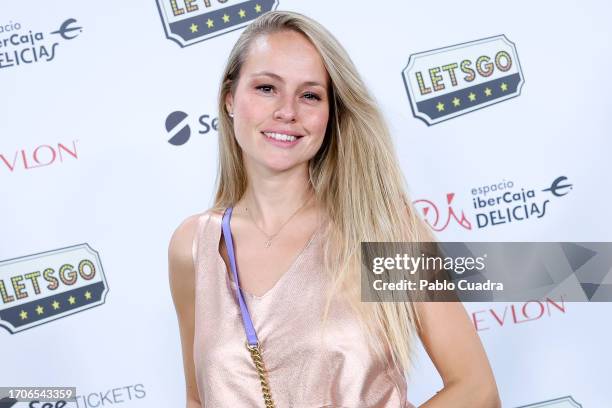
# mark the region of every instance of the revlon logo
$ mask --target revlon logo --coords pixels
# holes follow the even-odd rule
[[[40,145],[35,148],[30,150],[26,149],[17,150],[13,153],[1,153],[0,158],[1,162],[0,166],[11,172],[22,169],[27,170],[35,168],[48,166],[52,164],[66,160],[78,159],[76,144],[78,140],[73,140],[71,144],[56,143],[58,145],[47,145],[49,144]]]
[[[507,305],[503,307],[491,308],[487,310],[482,310],[471,312],[473,323],[477,331],[482,331],[504,326],[524,323],[538,320],[544,317],[550,317],[554,314],[560,313],[565,314],[566,310],[563,297],[558,301],[548,298],[542,301],[535,300],[517,304]]]

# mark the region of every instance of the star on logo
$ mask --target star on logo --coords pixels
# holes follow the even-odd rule
[[[76,299],[72,296],[71,295],[68,299],[69,303],[71,304],[75,304]]]
[[[37,314],[39,314],[39,315],[44,313],[44,308],[39,305],[38,305],[35,310],[36,310]]]
[[[223,18],[224,23],[228,23],[230,20],[230,16],[226,14],[224,14],[222,18]]]
[[[261,11],[261,6],[258,4],[256,4],[255,7],[255,11],[258,13],[262,12]]]
[[[214,26],[214,21],[209,18],[207,21],[207,27],[209,28],[213,28]]]
[[[22,310],[21,310],[20,314],[20,318],[23,320],[24,320],[28,318],[28,315],[26,311]]]
[[[436,106],[436,107],[438,110],[438,112],[444,111],[444,104],[440,102],[439,101],[437,105]]]
[[[59,302],[55,301],[52,304],[53,309],[57,310],[57,308],[58,310],[60,306]]]
[[[460,98],[459,100],[456,96],[452,101],[453,105],[456,107],[460,106]]]
[[[198,31],[198,25],[197,25],[194,23],[192,23],[192,25],[190,27],[191,32],[194,33]]]
[[[91,299],[91,294],[88,290],[84,295],[87,300]]]
[[[472,91],[468,96],[469,100],[473,102],[474,101],[476,100],[476,96]]]
[[[246,14],[245,10],[241,9],[240,9],[238,13],[240,17],[240,18],[244,18],[246,15]]]
[[[486,96],[491,96],[492,92],[490,88],[486,87],[488,88],[485,88],[484,92]]]
[[[505,83],[501,83],[500,87],[502,91],[507,91],[508,87],[509,86]]]

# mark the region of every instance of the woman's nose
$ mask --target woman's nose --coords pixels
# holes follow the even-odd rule
[[[293,99],[289,97],[282,99],[281,104],[277,108],[274,113],[274,119],[288,122],[292,122],[296,120],[296,111]]]

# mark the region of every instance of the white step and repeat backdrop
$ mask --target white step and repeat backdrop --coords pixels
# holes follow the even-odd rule
[[[388,119],[414,204],[442,240],[475,241],[612,241],[610,162],[612,121],[611,84],[606,69],[612,65],[612,8],[596,0],[500,4],[483,1],[375,2],[184,0],[80,2],[3,1],[0,7],[0,288],[0,385],[77,386],[77,407],[183,407],[184,385],[178,330],[168,286],[166,249],[172,231],[185,216],[207,209],[211,202],[217,160],[216,97],[219,77],[230,48],[250,19],[273,8],[302,12],[320,21],[343,42]],[[572,303],[560,298],[522,303],[465,304],[491,359],[505,407],[609,407],[612,330],[610,303]],[[441,380],[422,350],[409,382],[409,399],[417,405],[441,388]]]

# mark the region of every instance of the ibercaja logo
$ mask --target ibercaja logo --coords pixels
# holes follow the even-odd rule
[[[265,13],[274,10],[278,5],[278,0],[237,1],[231,0],[157,0],[158,7],[164,26],[167,38],[176,42],[183,47],[224,34],[231,31],[244,27],[256,18]]]
[[[7,260],[0,262],[0,326],[4,327],[12,334],[103,304],[108,292],[108,287],[98,253],[86,243],[42,253]]]
[[[414,116],[431,125],[518,96],[524,83],[524,79],[515,45],[502,35],[410,55],[407,66],[402,73]]]

